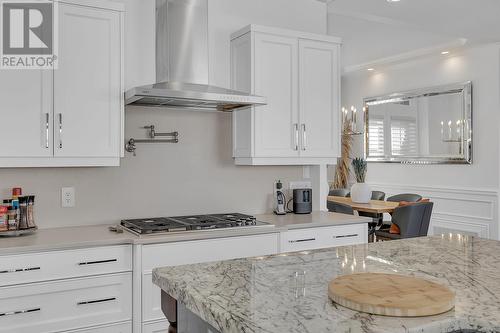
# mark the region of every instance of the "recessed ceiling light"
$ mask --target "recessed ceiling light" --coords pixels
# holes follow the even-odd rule
[[[398,2],[401,0],[387,0],[387,2]]]
[[[369,68],[366,70],[370,71],[374,71],[374,68]]]
[[[441,53],[442,55],[446,55],[450,53],[449,51],[442,51]]]

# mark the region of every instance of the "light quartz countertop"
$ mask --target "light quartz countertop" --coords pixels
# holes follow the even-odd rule
[[[245,332],[273,333],[372,332],[417,332],[421,333],[448,332],[464,329],[476,329],[482,332],[500,332],[500,242],[466,236],[446,235],[326,249],[260,257],[155,269],[153,273],[153,282],[195,314],[222,333]],[[335,304],[328,297],[328,282],[338,276],[357,272],[374,272],[393,273],[421,277],[450,287],[456,294],[456,304],[454,309],[444,314],[429,317],[411,318],[384,317],[357,312]]]
[[[283,215],[269,214],[257,215],[255,216],[257,220],[269,223],[274,225],[277,227],[282,227],[288,229],[295,229],[312,228],[330,226],[344,225],[364,223],[372,222],[372,219],[367,217],[361,217],[353,215],[349,215],[330,212],[316,211],[309,214],[291,214]]]
[[[197,231],[179,232],[153,235],[137,236],[127,231],[119,233],[109,231],[109,225],[102,225],[39,229],[35,234],[18,237],[0,237],[0,255],[13,254],[23,252],[61,250],[65,249],[114,245],[133,244],[150,244],[176,242],[230,237],[245,236],[282,232],[294,228],[317,227],[367,222],[366,218],[362,218],[341,214],[325,212],[314,212],[309,215],[302,215],[288,214],[274,219],[272,215],[258,215],[264,221],[272,225],[264,227],[248,227]]]

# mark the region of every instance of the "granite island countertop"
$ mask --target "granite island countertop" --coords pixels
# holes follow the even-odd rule
[[[437,236],[284,254],[278,255],[155,269],[153,273],[153,282],[197,315],[222,333],[245,332],[301,333],[342,332],[419,332],[423,333],[446,332],[463,329],[475,329],[481,332],[500,332],[500,242],[459,235]],[[429,317],[411,318],[386,317],[357,312],[337,305],[330,301],[327,294],[328,282],[337,276],[355,272],[376,272],[395,273],[420,277],[449,286],[456,294],[456,304],[454,309],[444,314]]]

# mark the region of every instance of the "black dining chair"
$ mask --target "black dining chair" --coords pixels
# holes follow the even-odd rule
[[[392,196],[388,198],[387,197],[387,201],[394,202],[400,202],[404,201],[409,202],[417,202],[421,200],[422,200],[422,196],[418,195],[419,194],[403,193],[405,194],[400,194]]]
[[[372,194],[371,199],[374,200],[379,200],[383,201],[385,198],[385,192],[379,191],[372,191]]]
[[[354,211],[352,207],[348,205],[331,201],[328,201],[327,204],[327,208],[329,212],[333,212],[351,215],[354,215]]]
[[[433,207],[433,202],[422,202],[405,206],[397,207],[392,216],[392,222],[399,227],[400,233],[398,234],[392,234],[387,230],[378,230],[374,232],[378,240],[389,240],[419,237],[423,237],[427,236]]]
[[[329,196],[334,196],[345,197],[349,194],[349,190],[345,189],[331,189],[329,192]]]
[[[359,216],[368,217],[372,218],[373,222],[369,223],[369,238],[371,239],[372,236],[377,226],[378,226],[382,225],[383,221],[383,214],[364,212],[358,212]],[[379,191],[372,191],[371,201],[372,200],[382,200],[382,202],[385,198],[385,192]]]

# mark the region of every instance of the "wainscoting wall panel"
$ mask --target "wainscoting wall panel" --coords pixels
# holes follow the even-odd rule
[[[499,239],[498,204],[498,191],[494,189],[482,189],[460,188],[388,184],[372,183],[371,185],[373,190],[380,190],[386,192],[386,198],[392,195],[403,193],[416,193],[430,199],[435,203],[434,207],[429,230],[429,235],[453,233],[460,233],[479,236],[484,238]],[[391,217],[386,217],[387,221]]]

